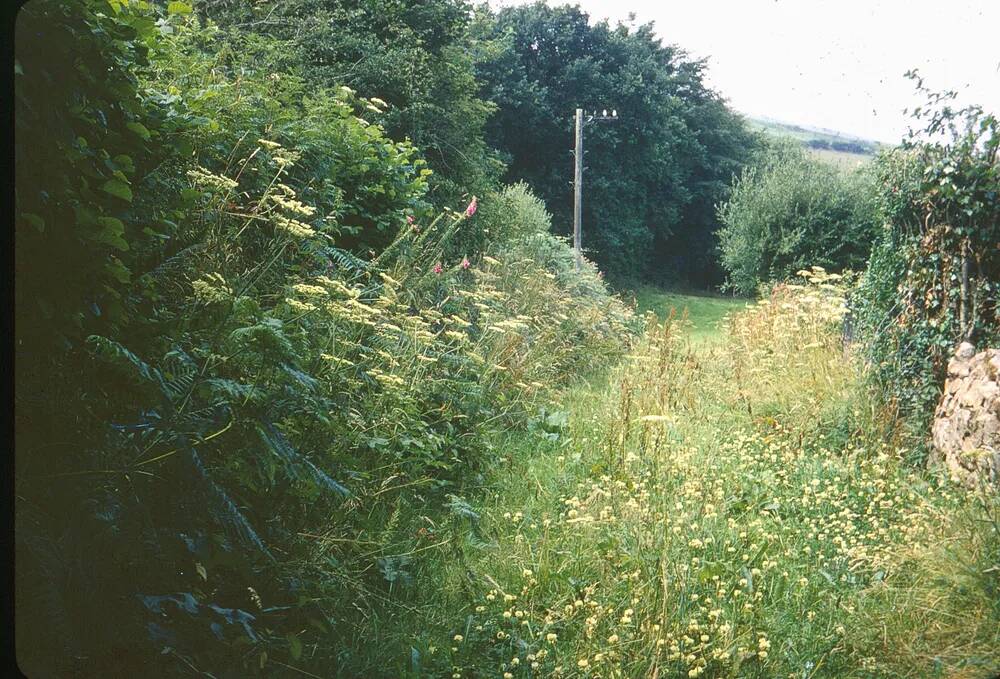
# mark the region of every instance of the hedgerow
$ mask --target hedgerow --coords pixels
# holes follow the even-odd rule
[[[116,66],[132,73],[106,101],[90,97],[93,80],[45,89],[41,61],[20,61],[18,112],[85,102],[77,127],[30,138],[28,122],[18,129],[18,166],[27,182],[18,194],[18,261],[18,283],[39,294],[40,306],[18,302],[17,465],[18,659],[27,673],[134,673],[179,674],[195,669],[221,676],[287,672],[292,667],[363,674],[353,655],[376,618],[392,620],[411,595],[406,586],[420,571],[420,537],[444,525],[485,469],[500,463],[502,436],[530,425],[548,393],[573,371],[614,361],[629,344],[636,328],[630,310],[610,296],[591,266],[576,274],[567,244],[548,235],[548,217],[522,188],[520,203],[487,194],[481,202],[496,230],[519,223],[488,243],[476,238],[479,198],[434,217],[425,197],[427,171],[412,144],[392,140],[364,114],[386,105],[344,89],[308,91],[291,75],[262,72],[203,50],[214,34],[175,2],[165,14],[140,3],[110,6],[94,1],[71,7],[34,2],[20,18],[20,29],[56,24],[71,35],[127,34],[138,45],[131,53],[103,37],[95,38],[92,71]],[[132,173],[111,146],[127,133],[140,136],[157,162]],[[95,157],[69,155],[71,165],[57,173],[47,165],[51,153],[103,148]],[[42,256],[50,247],[62,269],[111,272],[63,281]],[[44,290],[59,291],[74,286],[47,317]],[[46,197],[60,195],[87,218],[65,222],[66,207]],[[94,219],[115,237],[92,238]],[[73,41],[51,48],[68,60]],[[105,314],[105,298],[119,301],[116,315]],[[31,341],[58,332],[64,344]],[[100,114],[102,104],[128,115]]]
[[[949,104],[954,93],[930,93],[918,78],[918,90],[927,97],[927,104],[914,112],[917,128],[901,148],[883,154],[876,163],[880,211],[885,223],[851,303],[873,381],[921,441],[942,389],[948,359],[960,342],[969,341],[980,347],[995,346],[1000,339],[1000,255],[996,246],[1000,239],[1000,168],[997,163],[1000,131],[996,117],[974,106],[955,111]]]

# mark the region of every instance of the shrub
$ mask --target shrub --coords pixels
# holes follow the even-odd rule
[[[493,239],[503,242],[515,242],[519,239],[531,237],[540,233],[547,233],[551,231],[551,218],[543,201],[534,195],[526,183],[519,182],[515,184],[502,187],[483,208],[479,220],[480,229]]]
[[[807,155],[802,149],[778,145],[761,156],[760,161],[746,170],[735,180],[730,198],[719,207],[719,218],[723,225],[719,233],[722,266],[728,273],[727,287],[744,294],[752,294],[761,285],[787,279],[799,270],[815,264],[834,271],[860,268],[866,259],[878,224],[871,179],[862,171],[847,174]]]
[[[310,221],[314,227],[337,239],[339,247],[358,252],[379,251],[395,238],[409,216],[428,216],[432,212],[426,197],[431,170],[412,143],[389,138],[380,126],[371,122],[380,118],[389,106],[380,100],[361,98],[349,87],[319,87],[292,73],[262,71],[245,54],[235,51],[228,43],[216,44],[225,37],[218,28],[191,15],[179,20],[174,31],[158,39],[146,77],[146,88],[160,98],[172,98],[178,124],[174,138],[190,149],[197,148],[200,163],[213,172],[227,172],[233,158],[250,153],[257,147],[256,140],[262,137],[293,147],[298,158],[289,168],[286,182],[299,186],[300,198],[318,210]],[[272,174],[249,175],[241,174],[241,184],[261,194],[273,180]],[[258,37],[258,49],[280,50],[273,39]]]
[[[141,228],[155,226],[155,214],[142,225],[136,214],[144,199],[135,183],[171,153],[158,143],[158,106],[141,98],[135,70],[147,62],[147,49],[142,35],[127,19],[111,17],[105,0],[84,0],[77,3],[35,2],[23,8],[16,19],[17,49],[14,72],[16,179],[15,183],[17,340],[21,350],[42,355],[54,346],[78,343],[90,329],[124,314],[122,292],[131,275],[126,258],[137,240],[146,237]]]
[[[889,401],[897,407],[911,431],[924,440],[929,419],[940,395],[948,359],[959,341],[970,341],[984,347],[1000,342],[998,299],[1000,292],[1000,254],[995,246],[1000,240],[1000,169],[996,166],[1000,132],[996,117],[975,106],[956,111],[947,105],[954,93],[936,94],[928,92],[918,80],[918,90],[928,95],[928,104],[914,113],[924,128],[913,133],[900,149],[883,154],[875,165],[880,191],[880,210],[887,224],[880,234],[852,302],[872,379]]]
[[[563,242],[548,240],[545,258],[491,238],[491,254],[462,256],[455,246],[475,236],[477,215],[471,208],[430,219],[420,207],[424,182],[411,145],[394,141],[358,114],[371,103],[346,91],[304,93],[295,80],[250,70],[235,76],[196,49],[211,34],[184,15],[166,16],[139,6],[112,17],[87,4],[82,26],[98,23],[112,37],[144,21],[155,28],[143,38],[151,63],[123,63],[143,76],[128,87],[163,120],[149,140],[150,155],[166,160],[130,182],[134,195],[156,197],[156,213],[121,212],[136,240],[124,250],[132,275],[114,283],[126,310],[114,323],[84,325],[86,344],[40,351],[45,370],[19,373],[17,384],[17,451],[18,659],[32,674],[134,674],[154,661],[163,676],[199,668],[220,677],[282,672],[291,665],[354,676],[372,675],[349,652],[377,629],[370,619],[394,620],[422,561],[412,553],[446,521],[460,494],[501,458],[500,441],[510,430],[526,429],[546,394],[582,363],[593,368],[616,359],[630,342],[631,312],[608,294],[592,270],[582,275],[588,295],[575,295],[581,276],[548,266],[572,258]],[[43,157],[19,152],[18,169],[38,194],[19,202],[18,242],[27,230],[40,257],[47,245],[71,251],[75,231],[37,228],[32,200],[79,180]],[[499,233],[520,233],[504,220],[542,219],[545,210],[521,189],[517,202],[494,220]],[[31,268],[27,250],[19,254],[18,284],[32,290],[60,283],[48,267]],[[81,209],[108,210],[101,194],[81,189],[68,195]],[[17,117],[47,101],[38,87],[21,89]],[[18,298],[17,324],[43,334],[29,300]],[[116,140],[132,130],[133,118],[108,116],[106,138]],[[384,237],[378,256],[340,247],[349,238],[372,245]],[[70,289],[65,314],[79,313],[88,298]],[[96,247],[74,255],[103,266],[106,251]],[[323,649],[307,659],[304,647]]]

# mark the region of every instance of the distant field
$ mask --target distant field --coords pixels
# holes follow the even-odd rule
[[[808,152],[815,157],[822,160],[836,165],[844,169],[853,169],[872,161],[873,155],[851,153],[824,149],[815,149],[809,148]]]
[[[672,308],[678,317],[687,309],[687,319],[692,323],[688,336],[695,342],[718,341],[722,336],[721,322],[728,313],[745,308],[747,300],[729,297],[701,294],[690,294],[664,290],[653,286],[643,286],[631,292],[635,299],[638,312],[652,311],[662,320],[668,318]]]
[[[878,142],[842,134],[809,129],[800,126],[752,118],[748,118],[747,122],[752,129],[777,137],[794,139],[802,143],[813,156],[844,169],[852,169],[870,160],[884,145]],[[816,148],[825,146],[834,148]]]

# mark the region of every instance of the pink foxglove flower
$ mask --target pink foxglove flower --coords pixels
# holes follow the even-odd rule
[[[434,274],[441,274],[443,270],[442,264],[439,262],[440,263],[436,263],[432,270]]]
[[[469,259],[465,258],[464,257],[461,263],[461,268],[464,269],[468,269],[470,265]]]
[[[474,215],[478,207],[478,203],[477,199],[474,195],[471,201],[467,207],[464,213],[466,217],[470,217]]]

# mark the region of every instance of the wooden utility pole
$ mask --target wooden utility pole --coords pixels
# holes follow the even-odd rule
[[[595,120],[608,121],[618,121],[617,110],[612,110],[611,116],[606,109],[600,114],[595,110],[592,115],[585,119],[583,109],[577,108],[575,112],[575,149],[574,154],[575,158],[574,185],[574,245],[576,270],[579,271],[582,267],[582,194],[583,172],[583,129],[585,124]]]
[[[575,152],[574,195],[574,244],[576,271],[580,271],[582,264],[582,189],[583,167],[583,109],[577,108],[575,112]]]

